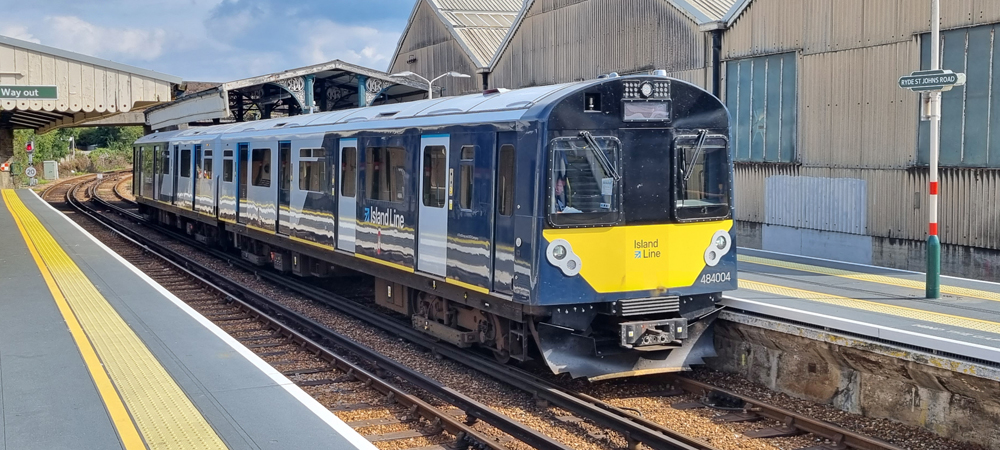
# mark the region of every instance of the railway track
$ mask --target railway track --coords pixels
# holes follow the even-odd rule
[[[479,418],[486,418],[511,436],[536,448],[566,450],[570,448],[499,414],[490,414],[488,407],[447,389],[435,381],[410,370],[401,370],[390,360],[370,351],[261,295],[251,292],[224,278],[212,276],[212,272],[137,234],[119,226],[81,199],[97,192],[103,183],[89,180],[65,190],[65,202],[100,226],[109,228],[131,244],[113,246],[114,250],[271,364],[336,413],[347,417],[346,422],[373,443],[390,443],[393,449],[445,450],[459,448],[506,450],[506,444],[469,426]],[[417,387],[436,395],[442,405],[456,405],[441,408],[422,399],[402,386]],[[329,348],[347,348],[355,358],[348,358]],[[85,195],[79,190],[85,183],[90,185]],[[117,211],[126,216],[135,214],[127,211]],[[403,381],[399,385],[389,380]]]
[[[620,408],[593,396],[563,387],[559,384],[509,365],[500,364],[491,359],[434,341],[406,324],[366,308],[358,308],[355,302],[316,286],[260,269],[225,253],[198,247],[231,265],[255,274],[266,281],[320,302],[341,313],[355,317],[423,347],[442,357],[457,361],[531,394],[541,405],[557,407],[569,413],[557,417],[568,424],[587,420],[602,429],[614,431],[624,437],[629,448],[638,448],[640,444],[656,449],[709,449],[714,447],[704,441],[679,434],[626,408]],[[826,450],[853,448],[862,449],[899,449],[891,444],[847,430],[833,424],[813,419],[801,414],[785,410],[702,383],[679,376],[671,376],[666,378],[670,385],[658,396],[685,395],[698,397],[697,401],[674,404],[677,409],[716,408],[726,411],[714,419],[721,422],[746,422],[770,419],[781,425],[748,432],[749,436],[765,439],[810,433],[819,444],[801,449]],[[129,216],[129,220],[142,220],[137,216],[119,208],[104,198],[95,189],[93,199],[107,209]],[[365,358],[375,357],[350,342],[337,342],[337,345]],[[486,416],[465,404],[456,406],[465,411],[469,418],[490,422]],[[405,373],[409,369],[393,361],[378,364],[379,369]],[[157,228],[158,233],[167,233],[191,246],[190,240],[171,231]],[[278,305],[271,305],[281,318],[297,316],[284,310]],[[328,332],[314,328],[311,333],[331,343],[324,335]],[[253,298],[257,293],[247,290],[240,296]],[[210,277],[215,274],[209,271],[198,276]],[[536,448],[547,448],[524,440]],[[309,318],[290,319],[300,322]],[[223,279],[212,282],[226,284]],[[427,389],[417,381],[414,385]],[[309,328],[301,323],[295,327]],[[191,261],[179,264],[192,265]]]

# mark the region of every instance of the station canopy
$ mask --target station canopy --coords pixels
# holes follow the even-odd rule
[[[19,129],[32,129],[41,134],[62,127],[110,125],[142,125],[146,122],[141,109],[171,100],[176,86],[181,83],[181,78],[0,35],[0,127]]]
[[[147,124],[154,130],[164,130],[191,125],[246,121],[311,113],[422,99],[426,97],[427,87],[423,83],[403,78],[391,77],[388,73],[340,61],[340,60],[214,85],[187,83],[186,94],[169,103],[146,109]]]

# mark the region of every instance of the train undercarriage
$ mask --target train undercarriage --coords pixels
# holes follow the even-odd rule
[[[714,354],[711,325],[718,311],[719,294],[542,307],[526,305],[462,291],[437,280],[418,280],[416,273],[401,281],[393,279],[394,272],[371,273],[374,304],[408,318],[414,328],[438,339],[463,348],[478,347],[490,352],[501,362],[541,360],[554,374],[568,373],[573,378],[585,377],[592,381],[686,370]],[[232,224],[213,225],[186,214],[143,206],[147,219],[184,233],[201,243],[238,254],[249,263],[295,276],[324,278],[361,273],[340,262],[341,255],[272,235],[266,235]]]

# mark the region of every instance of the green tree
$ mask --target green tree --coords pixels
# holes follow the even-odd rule
[[[13,172],[16,182],[26,184],[28,178],[23,175],[28,159],[25,147],[28,142],[34,141],[33,165],[40,174],[45,160],[54,160],[59,161],[73,151],[69,148],[71,136],[79,148],[96,144],[101,151],[95,153],[94,157],[102,157],[106,159],[110,156],[118,160],[123,160],[130,165],[132,161],[132,143],[143,135],[143,127],[124,127],[64,128],[40,135],[31,130],[15,130]]]

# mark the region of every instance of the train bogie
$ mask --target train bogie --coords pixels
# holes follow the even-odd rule
[[[374,276],[375,304],[408,317],[414,327],[458,346],[476,345],[490,349],[501,359],[542,359],[554,371],[596,379],[680,370],[700,361],[708,329],[722,291],[736,287],[732,213],[732,158],[728,146],[729,116],[720,101],[693,85],[662,77],[634,76],[367,108],[150,135],[136,142],[138,195],[143,210],[204,240],[237,250],[249,261],[299,276],[326,276],[342,267]]]

